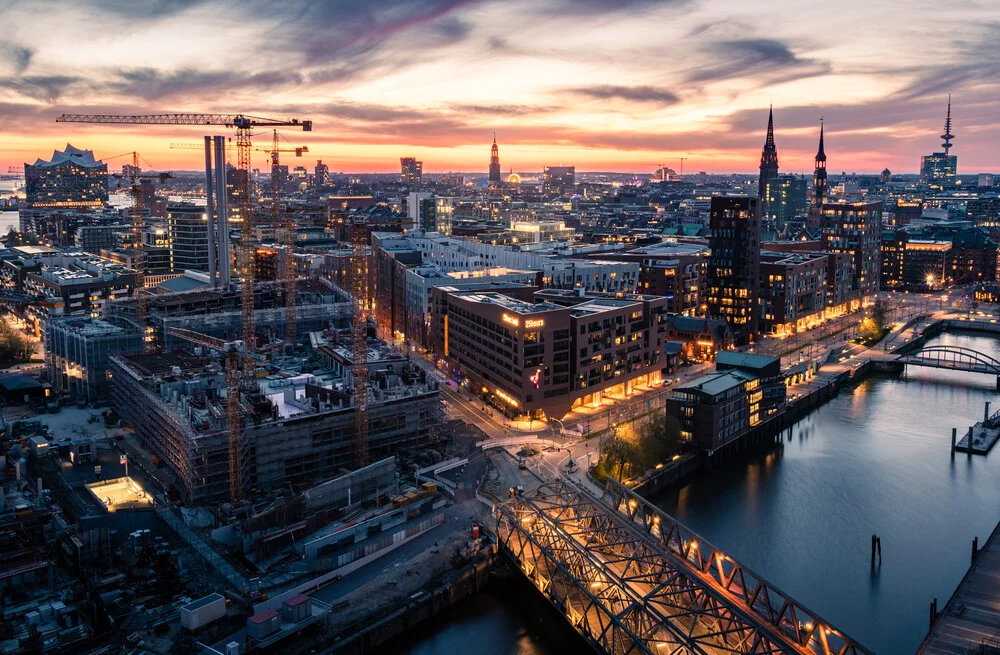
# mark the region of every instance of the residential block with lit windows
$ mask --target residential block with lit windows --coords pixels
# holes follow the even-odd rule
[[[434,315],[437,349],[451,375],[483,399],[512,417],[527,415],[536,418],[563,418],[575,405],[599,405],[605,397],[625,397],[637,386],[660,385],[664,372],[671,372],[677,360],[667,354],[666,329],[667,325],[666,298],[646,295],[550,289],[535,292],[532,303],[497,293],[457,292],[448,294],[447,313]]]
[[[711,235],[709,241],[711,252],[707,264],[707,310],[710,318],[727,320],[740,341],[747,343],[758,334],[759,312],[760,221],[759,200],[755,197],[737,196],[733,197],[715,197],[711,199],[710,218]]]
[[[681,441],[691,448],[713,455],[723,450],[739,447],[739,441],[752,430],[781,412],[785,399],[785,386],[781,376],[779,359],[767,356],[723,351],[717,354],[716,371],[676,388],[665,402],[665,415],[677,419],[681,427]]]

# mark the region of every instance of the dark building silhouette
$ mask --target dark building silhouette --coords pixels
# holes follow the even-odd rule
[[[816,156],[813,182],[814,186],[813,205],[818,208],[821,208],[828,192],[828,186],[826,165],[827,161],[824,148],[824,127],[821,119],[821,131],[819,141],[819,147]]]
[[[488,179],[489,187],[494,188],[500,187],[502,183],[501,170],[495,132],[491,152],[489,168],[489,175]]]
[[[422,180],[422,161],[419,161],[412,157],[405,157],[400,159],[401,165],[401,182],[410,186],[414,186],[420,184]]]
[[[920,179],[921,183],[928,184],[932,186],[941,186],[953,184],[957,173],[957,157],[950,155],[951,141],[954,137],[951,131],[951,103],[949,94],[944,133],[939,137],[943,139],[942,151],[921,157]]]
[[[759,183],[758,190],[758,199],[767,209],[767,187],[769,182],[777,176],[779,171],[777,149],[774,141],[773,120],[773,108],[769,113],[766,140],[762,150],[760,165]]]
[[[746,196],[732,197],[716,197],[711,199],[709,244],[711,253],[707,265],[707,301],[709,318],[724,319],[730,323],[740,342],[746,343],[755,338],[758,331],[759,309],[760,226],[760,204],[757,198]]]

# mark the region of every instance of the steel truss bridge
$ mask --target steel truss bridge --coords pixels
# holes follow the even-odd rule
[[[601,500],[573,481],[561,479],[497,506],[498,542],[521,570],[592,646],[609,655],[726,654],[869,655],[867,650],[760,577],[697,536],[680,523],[616,481],[609,479]]]
[[[898,356],[895,361],[908,365],[912,365],[991,374],[1000,376],[1000,360],[971,349],[953,346],[930,346],[910,354]]]

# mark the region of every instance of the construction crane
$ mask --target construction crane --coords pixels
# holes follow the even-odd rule
[[[272,146],[253,146],[251,150],[269,153],[271,158],[272,206],[275,227],[282,227],[284,234],[283,244],[285,248],[285,276],[284,285],[286,308],[286,330],[285,338],[287,343],[294,344],[297,338],[296,299],[296,288],[293,257],[294,251],[294,219],[291,214],[286,214],[285,221],[282,221],[279,199],[281,188],[281,181],[277,173],[280,163],[280,153],[294,153],[297,158],[309,152],[308,146],[282,147],[279,142],[279,133],[274,129]],[[194,143],[170,143],[170,149],[203,149],[205,145]]]
[[[243,421],[241,383],[239,364],[243,361],[243,377],[246,382],[253,374],[253,361],[242,341],[226,341],[197,332],[180,328],[168,327],[168,334],[221,353],[225,355],[225,376],[227,411],[228,449],[230,480],[230,498],[235,506],[243,499],[243,453],[242,435]]]
[[[204,150],[204,144],[191,142],[171,142],[169,148],[177,150]],[[287,147],[279,149],[282,152],[295,153],[296,157],[301,157],[303,153],[309,153],[309,146],[299,146],[295,147]],[[270,146],[251,146],[252,151],[271,153],[273,148]]]
[[[143,201],[141,183],[142,179],[154,179],[162,181],[173,177],[168,173],[140,173],[140,155],[135,151],[109,158],[108,160],[131,154],[132,162],[131,168],[125,169],[119,174],[113,174],[113,176],[127,181],[132,198],[131,217],[133,260],[133,268],[137,273],[133,281],[133,294],[135,298],[135,318],[143,333],[144,344],[147,343],[145,338],[146,297],[144,292],[145,284],[145,254],[142,239],[142,231],[144,226],[143,209]]]
[[[356,466],[360,468],[367,465],[369,460],[368,437],[369,430],[368,413],[368,349],[366,313],[369,309],[368,294],[367,249],[368,245],[366,224],[363,218],[356,218],[349,225],[352,254],[351,259],[353,308],[351,324],[352,329],[353,383],[355,430],[354,457]]]
[[[285,127],[300,128],[304,131],[312,131],[312,120],[289,119],[285,120],[258,117],[241,114],[176,114],[107,115],[62,114],[55,122],[65,122],[122,125],[197,125],[222,126],[236,130],[238,169],[242,175],[240,249],[239,266],[243,280],[241,292],[243,338],[247,349],[253,351],[255,343],[255,324],[254,301],[255,274],[251,164],[252,137],[254,128],[272,128]]]

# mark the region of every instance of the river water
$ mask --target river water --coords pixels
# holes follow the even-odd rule
[[[928,605],[934,596],[942,607],[968,568],[973,536],[983,542],[1000,519],[1000,450],[985,457],[949,454],[951,427],[958,427],[960,434],[983,414],[985,400],[1000,410],[1000,399],[992,376],[912,367],[905,378],[873,378],[833,399],[794,426],[792,440],[769,454],[696,478],[679,490],[652,499],[707,539],[876,653],[889,655],[913,653],[928,630]],[[538,609],[536,592],[525,584],[524,599],[495,594],[479,596],[392,648],[395,653],[442,655],[469,648],[482,655],[543,655],[575,651],[580,641],[570,642],[548,623],[562,619]],[[946,333],[932,342],[972,348],[1000,359],[1000,342],[990,337]],[[871,534],[881,536],[883,561],[873,569],[870,564]]]

